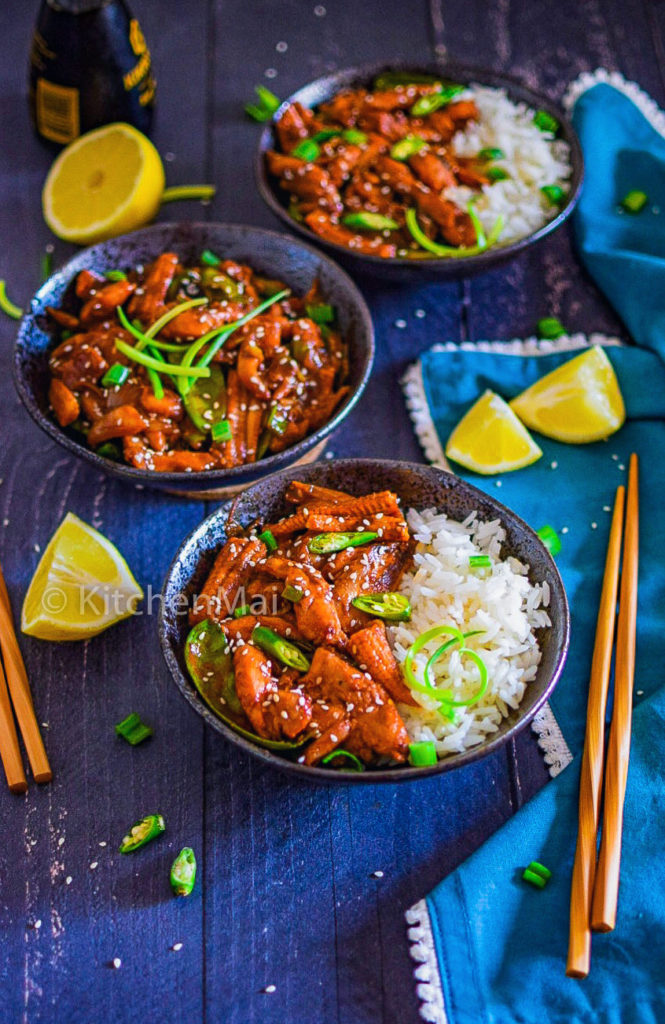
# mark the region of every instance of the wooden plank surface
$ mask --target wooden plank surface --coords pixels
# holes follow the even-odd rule
[[[418,1018],[402,914],[507,818],[547,778],[531,735],[470,769],[415,785],[322,789],[288,781],[234,752],[204,728],[173,687],[158,650],[155,616],[143,615],[84,645],[56,646],[21,640],[56,780],[19,798],[0,789],[0,928],[6,952],[0,963],[0,1020],[76,1024],[204,1020],[216,1024],[415,1024]],[[155,141],[166,158],[169,184],[213,179],[220,189],[212,207],[172,207],[167,214],[278,226],[256,194],[251,165],[258,129],[242,117],[242,105],[259,81],[283,95],[325,70],[386,56],[429,58],[443,44],[456,58],[505,70],[559,98],[569,79],[600,64],[620,69],[663,101],[663,6],[645,1],[626,7],[615,0],[499,2],[488,6],[479,0],[368,0],[360,7],[338,0],[190,0],[132,0],[153,52],[160,88]],[[401,399],[399,377],[416,355],[435,341],[528,336],[538,316],[552,312],[572,329],[622,331],[615,317],[575,262],[567,230],[507,267],[467,283],[403,288],[362,280],[376,322],[377,365],[363,402],[329,445],[335,455],[383,455],[422,460]],[[40,552],[67,509],[96,525],[121,547],[141,584],[157,593],[177,545],[207,511],[202,505],[134,490],[92,472],[48,442],[18,405],[10,380],[13,325],[4,319],[0,324],[0,555],[16,612]],[[5,143],[0,151],[0,270],[12,295],[25,302],[38,283],[39,256],[50,237],[39,216],[39,190],[51,157],[27,127],[24,75],[33,9],[12,0],[0,9],[0,132]],[[119,838],[134,818],[157,808],[167,817],[168,835],[136,859],[116,854]],[[190,901],[171,899],[166,869],[175,851],[187,843],[198,852],[200,881]],[[112,725],[132,709],[157,726],[155,739],[136,751],[114,739]],[[55,256],[63,261],[71,250],[57,243]]]

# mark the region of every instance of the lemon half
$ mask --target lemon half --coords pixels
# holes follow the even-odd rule
[[[505,401],[493,391],[487,390],[468,411],[454,429],[448,440],[445,451],[446,456],[468,469],[486,475],[515,470],[530,465],[542,456],[542,451]]]
[[[160,207],[165,181],[163,165],[158,151],[148,138],[128,123],[113,123],[82,135],[63,150],[52,165],[45,182],[42,195],[43,216],[51,230],[62,239],[83,245],[89,245],[139,228],[153,219]]]
[[[24,633],[46,640],[59,641],[88,639],[115,623],[133,614],[143,593],[118,549],[104,536],[72,513],[68,513],[51,539],[38,565],[24,600],[20,626]]]
[[[528,427],[559,441],[576,444],[598,441],[611,435],[623,425],[626,415],[624,403],[614,369],[603,348],[595,346],[573,358],[540,379],[510,402],[510,407]]]

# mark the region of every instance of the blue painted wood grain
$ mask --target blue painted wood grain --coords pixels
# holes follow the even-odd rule
[[[193,1022],[222,1024],[415,1024],[419,1020],[402,913],[496,829],[547,777],[530,734],[479,764],[448,776],[405,786],[328,790],[286,780],[232,750],[205,729],[173,687],[158,650],[154,616],[142,615],[87,644],[51,645],[24,639],[22,645],[55,774],[54,783],[16,798],[0,787],[0,935],[0,1021],[63,1024]],[[219,191],[212,206],[167,207],[166,215],[278,226],[255,192],[251,162],[258,129],[242,116],[242,105],[260,81],[282,95],[332,67],[392,56],[425,59],[444,44],[456,58],[509,71],[558,98],[573,75],[601,64],[620,69],[663,101],[663,6],[639,1],[628,12],[618,0],[514,0],[488,5],[479,0],[367,0],[363,3],[306,0],[132,0],[153,50],[160,91],[154,140],[166,158],[169,184],[213,180]],[[613,314],[575,262],[568,233],[564,230],[534,252],[474,282],[406,288],[360,280],[376,321],[377,365],[364,400],[329,446],[334,455],[384,455],[421,460],[402,401],[398,378],[417,354],[436,341],[521,337],[547,312],[559,316],[572,330],[622,331]],[[90,471],[46,441],[19,406],[10,382],[12,324],[3,319],[0,328],[0,554],[16,611],[45,542],[68,509],[96,525],[120,546],[140,582],[157,594],[172,553],[210,508],[126,487]],[[25,302],[38,283],[40,253],[51,238],[39,215],[39,191],[51,157],[28,130],[24,75],[33,9],[12,0],[0,8],[0,271],[14,297]],[[137,857],[121,857],[116,850],[127,824],[151,809],[164,813],[168,833]],[[200,876],[192,898],[175,902],[168,887],[169,861],[185,843],[196,849]],[[115,738],[112,725],[133,709],[156,727],[154,740],[134,750]],[[65,260],[72,250],[56,242],[56,260]]]

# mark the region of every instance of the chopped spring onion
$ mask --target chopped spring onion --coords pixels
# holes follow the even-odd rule
[[[409,744],[409,761],[413,767],[423,767],[437,764],[438,760],[435,744],[433,741],[422,741],[415,743]]]
[[[216,186],[207,184],[193,185],[173,186],[165,189],[162,194],[161,201],[163,203],[174,201],[187,200],[192,200],[209,201],[213,199],[216,193]]]
[[[391,158],[400,162],[405,161],[410,157],[417,154],[427,143],[422,137],[415,135],[404,137],[392,146],[390,153]]]
[[[556,317],[546,317],[538,320],[536,327],[539,338],[548,339],[555,339],[567,334],[567,330]]]
[[[454,97],[465,90],[465,86],[459,85],[444,86],[440,91],[423,96],[418,99],[410,109],[410,115],[417,117],[424,117],[449,104]]]
[[[475,231],[476,239],[476,244],[480,247],[486,246],[487,240],[482,223],[475,209],[473,201],[470,201],[467,206],[467,212]]]
[[[130,374],[130,368],[119,363],[115,363],[108,369],[102,378],[101,383],[103,387],[108,387],[121,386],[126,381]]]
[[[391,621],[408,621],[411,616],[411,607],[408,598],[401,594],[392,592],[380,593],[362,594],[352,599],[352,605],[361,611]]]
[[[365,766],[361,760],[355,755],[350,752],[343,749],[336,749],[324,757],[320,763],[327,764],[337,757],[348,760],[351,764],[347,767],[339,767],[339,771],[362,772],[365,770]]]
[[[138,744],[149,737],[153,735],[153,729],[142,722],[138,714],[133,712],[122,721],[115,726],[116,735],[120,736],[133,746]]]
[[[259,534],[257,539],[264,543],[268,551],[272,552],[278,549],[278,544],[272,532],[268,528]]]
[[[112,269],[105,272],[104,277],[108,280],[114,282],[125,280],[127,280],[127,274],[121,270],[117,269]]]
[[[139,350],[151,343],[170,351],[182,351],[182,345],[170,345],[155,340],[156,336],[163,327],[181,313],[191,308],[207,304],[209,299],[203,298],[197,298],[184,301],[166,312],[156,321],[144,331],[129,321],[121,305],[116,307],[116,313],[123,327],[139,341]]]
[[[109,441],[102,444],[95,450],[95,454],[115,461],[119,461],[121,456],[118,446],[113,442]]]
[[[165,823],[162,814],[150,814],[135,823],[123,839],[118,851],[124,854],[133,852],[142,847],[165,832]]]
[[[335,308],[329,304],[320,303],[315,305],[307,305],[306,310],[307,316],[317,324],[328,324],[334,322],[335,318]]]
[[[509,174],[505,169],[498,166],[491,166],[484,171],[485,175],[490,181],[494,182],[509,179]]]
[[[505,152],[499,148],[493,147],[488,147],[480,150],[478,154],[478,158],[485,161],[491,161],[505,159]]]
[[[12,302],[8,297],[6,291],[6,284],[4,280],[0,279],[0,310],[13,319],[20,320],[24,313],[24,310]]]
[[[504,217],[499,215],[489,233],[483,246],[478,245],[471,247],[453,247],[441,245],[432,241],[422,230],[418,222],[417,213],[413,207],[406,211],[406,224],[414,240],[424,249],[437,256],[455,258],[463,258],[477,255],[487,250],[496,243],[503,229],[504,223]]]
[[[264,122],[270,119],[279,107],[281,102],[277,96],[264,86],[258,84],[254,90],[258,97],[258,104],[249,103],[245,105],[245,110],[251,117],[260,122]]]
[[[343,139],[351,144],[362,145],[366,143],[368,139],[367,134],[357,129],[352,128],[344,131],[342,134]]]
[[[370,531],[338,533],[322,533],[315,536],[308,542],[308,550],[313,553],[325,555],[370,543],[378,538],[378,533]]]
[[[228,419],[223,419],[212,424],[211,429],[211,433],[212,441],[218,443],[230,441],[233,435],[231,425]]]
[[[491,568],[492,564],[491,559],[489,555],[474,555],[469,557],[469,566],[471,569],[478,568]]]
[[[551,878],[552,872],[545,866],[538,862],[532,861],[522,873],[522,878],[536,888],[543,889]]]
[[[234,618],[240,618],[245,616],[251,614],[251,609],[249,605],[242,605],[234,610]]]
[[[255,626],[251,638],[254,644],[289,667],[305,673],[309,669],[310,663],[301,650],[294,644],[284,639],[272,630],[262,626]]]
[[[175,896],[181,897],[190,895],[195,885],[196,873],[197,866],[194,851],[188,847],[184,847],[173,862],[170,873],[170,883]]]
[[[269,297],[261,303],[254,309],[233,323],[227,324],[222,328],[218,329],[219,333],[216,341],[212,344],[208,350],[196,365],[199,367],[207,367],[229,334],[250,321],[277,302],[283,299],[290,294],[290,289],[287,288]],[[198,341],[192,344],[200,346],[203,339],[198,339]]]
[[[363,230],[381,231],[388,230],[397,230],[399,226],[392,218],[376,213],[365,211],[348,214],[342,218],[342,224],[352,229]]]
[[[540,191],[552,206],[559,206],[565,197],[564,189],[557,185],[547,185],[541,187]]]
[[[312,139],[304,139],[291,150],[291,155],[306,162],[314,162],[320,154],[320,146]]]
[[[561,551],[562,545],[560,538],[556,531],[550,525],[546,524],[537,531],[537,535],[554,558]]]
[[[166,364],[153,357],[149,356],[142,352],[138,348],[134,348],[121,340],[116,339],[115,344],[117,349],[129,358],[138,363],[159,372],[167,372],[165,369]],[[185,367],[175,364],[168,364],[168,371],[169,375],[183,376],[199,378],[210,377],[210,370],[206,367]]]
[[[46,281],[52,275],[53,269],[53,245],[49,243],[45,248],[41,258],[41,277],[42,281]]]
[[[200,256],[201,262],[209,266],[218,267],[221,261],[221,259],[209,249],[204,249]]]
[[[282,597],[294,603],[297,603],[303,599],[303,592],[290,584],[287,584],[282,592]]]
[[[648,202],[648,197],[645,192],[637,190],[630,190],[621,201],[621,205],[628,213],[636,214],[640,212]]]
[[[552,877],[552,871],[540,862],[532,861],[528,866],[527,870],[532,871],[539,875],[547,881]]]
[[[266,428],[271,432],[280,436],[285,433],[288,423],[287,419],[283,415],[278,405],[274,405],[270,410],[266,422]]]
[[[544,110],[540,110],[535,113],[533,120],[534,124],[543,132],[551,132],[555,134],[559,129],[559,122],[548,112]]]

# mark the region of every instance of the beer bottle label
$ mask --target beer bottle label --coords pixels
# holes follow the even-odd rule
[[[38,76],[36,83],[36,93],[35,97],[37,128],[42,136],[57,143],[66,144],[77,138],[80,133],[79,106],[79,92],[76,88],[59,85]]]

